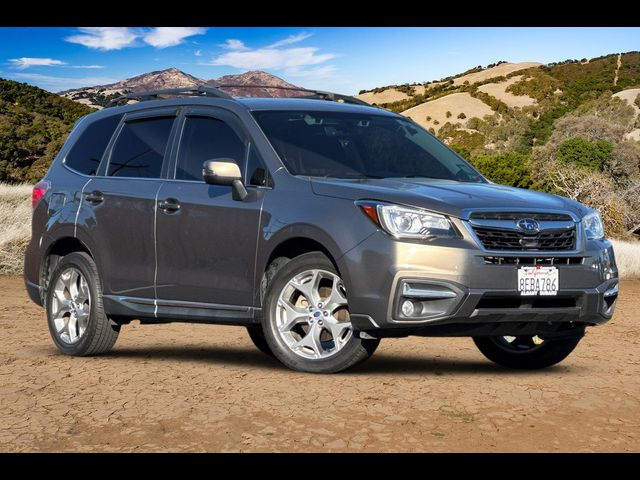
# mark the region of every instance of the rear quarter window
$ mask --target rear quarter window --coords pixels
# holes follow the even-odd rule
[[[76,171],[85,175],[95,175],[102,157],[111,138],[115,130],[121,119],[122,115],[115,115],[97,120],[88,125],[80,135],[67,155],[64,162],[68,167]]]

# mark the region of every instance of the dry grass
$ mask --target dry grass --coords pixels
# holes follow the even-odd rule
[[[0,274],[22,274],[24,251],[31,235],[31,185],[17,185],[13,186],[0,184]]]
[[[490,115],[494,113],[488,105],[466,92],[450,94],[431,101],[426,102],[402,112],[402,114],[409,117],[425,128],[433,127],[436,132],[447,122],[454,124],[459,123],[465,125],[467,120],[473,117],[483,118],[486,115]],[[458,119],[459,113],[464,113],[467,119]],[[447,117],[447,112],[451,113],[451,117]],[[430,120],[426,119],[431,116]]]
[[[399,91],[394,88],[390,88],[378,93],[371,92],[367,92],[359,95],[356,97],[368,103],[372,104],[374,103],[379,105],[381,104],[390,103],[411,98],[406,93]]]
[[[623,90],[613,95],[615,97],[621,98],[623,100],[627,101],[627,103],[633,107],[637,117],[640,115],[640,108],[635,104],[635,100],[638,95],[640,95],[640,88],[633,88],[629,89]]]
[[[636,242],[617,240],[612,240],[615,255],[619,271],[620,277],[624,279],[640,279],[640,242],[634,241]]]
[[[520,108],[536,104],[536,100],[526,95],[516,95],[506,91],[509,86],[521,80],[523,75],[518,75],[499,83],[488,83],[477,88],[479,90],[490,95],[503,102],[511,108],[517,107]]]
[[[0,184],[0,274],[11,275],[22,274],[23,266],[24,250],[30,238],[31,230],[31,202],[30,198],[32,186],[28,185],[10,185]],[[640,278],[640,242],[613,240],[614,247],[621,278],[629,279]]]
[[[521,62],[519,63],[506,63],[477,72],[465,75],[454,79],[454,86],[462,85],[466,80],[471,84],[483,81],[500,76],[505,76],[513,72],[542,65],[540,62]]]

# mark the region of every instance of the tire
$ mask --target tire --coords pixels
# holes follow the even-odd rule
[[[102,285],[94,260],[85,252],[75,252],[61,258],[51,276],[46,294],[46,312],[50,334],[57,348],[65,354],[75,356],[88,356],[102,354],[111,350],[118,337],[120,326],[108,318],[104,311],[102,299]],[[73,293],[77,294],[77,301],[70,301],[73,297]],[[79,275],[78,280],[73,280],[75,274]],[[72,285],[67,289],[66,284]],[[83,300],[88,297],[88,301]]]
[[[330,260],[323,253],[313,252],[297,256],[276,271],[266,288],[262,323],[264,335],[268,345],[274,356],[286,366],[294,370],[315,373],[334,373],[346,370],[362,362],[371,356],[379,345],[379,339],[361,339],[354,335],[348,320],[348,306],[342,282],[337,271]],[[293,306],[296,310],[295,317],[300,319],[293,328],[286,330],[282,334],[279,325],[285,308],[278,301],[290,291],[304,306]],[[306,297],[290,283],[308,274],[314,283],[318,278],[318,285],[331,281],[331,287],[317,287],[313,292],[309,289],[308,296],[320,300],[319,305],[311,306]],[[294,346],[312,338],[313,346]],[[324,297],[320,294],[326,288],[332,292]],[[299,283],[305,290],[314,287]],[[322,302],[327,299],[325,308],[330,310],[322,310]],[[334,295],[334,288],[340,292]],[[333,305],[338,305],[334,311]],[[329,336],[329,341],[323,338]],[[341,299],[334,302],[334,298]],[[338,332],[334,337],[333,332]]]
[[[580,341],[582,337],[571,337],[554,339],[548,338],[538,345],[533,344],[529,349],[524,346],[537,337],[473,337],[474,342],[483,355],[488,359],[499,365],[514,369],[530,370],[546,368],[561,362],[574,350]],[[514,338],[513,342],[519,341],[523,343],[517,347],[510,346],[506,338]]]
[[[266,339],[261,325],[254,326],[248,326],[247,329],[249,336],[253,343],[260,351],[269,356],[274,357],[274,355],[269,346]]]

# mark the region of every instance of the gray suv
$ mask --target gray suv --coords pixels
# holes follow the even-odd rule
[[[308,91],[308,98],[232,98],[216,88],[137,93],[138,103],[107,108],[80,119],[45,177],[33,190],[33,234],[25,258],[25,285],[32,300],[45,308],[51,335],[57,348],[68,355],[95,355],[111,350],[123,325],[137,318],[143,323],[191,322],[244,325],[257,348],[295,370],[324,373],[346,370],[371,356],[384,336],[470,336],[485,357],[508,368],[533,369],[557,364],[572,352],[588,327],[607,322],[612,316],[618,294],[618,270],[598,212],[567,198],[493,184],[444,144],[409,119],[342,95]]]

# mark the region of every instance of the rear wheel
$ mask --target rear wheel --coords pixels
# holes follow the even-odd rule
[[[347,296],[343,282],[330,260],[323,254],[314,252],[302,255],[293,259],[276,272],[267,288],[265,299],[265,313],[263,319],[263,331],[268,344],[275,357],[288,367],[295,370],[318,373],[333,373],[345,370],[369,358],[378,346],[379,339],[361,339],[354,335],[349,315]]]
[[[539,369],[549,367],[562,361],[573,351],[580,341],[582,337],[558,338],[547,338],[543,339],[537,336],[498,336],[496,337],[473,337],[474,341],[479,350],[490,360],[502,366],[517,369]]]
[[[59,350],[68,355],[81,356],[95,355],[108,352],[114,345],[118,337],[120,326],[108,318],[104,311],[102,303],[102,287],[95,263],[89,255],[83,252],[76,252],[63,257],[56,266],[49,280],[46,301],[46,311],[50,333],[55,344]]]

